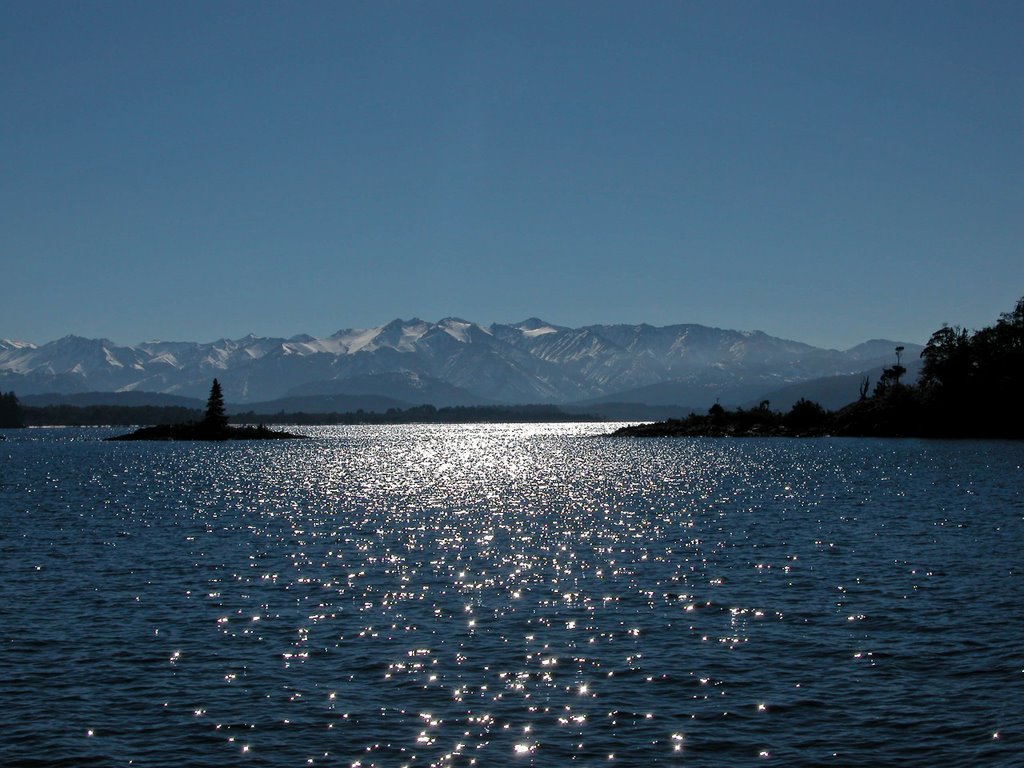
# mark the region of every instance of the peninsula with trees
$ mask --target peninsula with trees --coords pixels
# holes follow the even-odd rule
[[[916,384],[902,381],[906,370],[901,363],[902,347],[895,347],[896,364],[885,369],[869,396],[870,382],[866,379],[862,382],[859,399],[831,413],[812,401],[799,400],[786,415],[772,410],[766,400],[756,408],[728,410],[716,403],[706,414],[691,414],[688,418],[623,427],[612,434],[616,436],[842,436],[1024,439],[1024,298],[1019,299],[1013,311],[1002,314],[995,324],[972,332],[957,326],[944,325],[934,333],[921,353],[923,366]]]
[[[163,424],[142,428],[128,434],[105,438],[110,441],[216,441],[239,440],[295,439],[303,439],[307,436],[269,429],[264,425],[252,426],[230,426],[225,409],[222,391],[219,381],[215,378],[212,384],[204,417],[201,421],[176,424]]]

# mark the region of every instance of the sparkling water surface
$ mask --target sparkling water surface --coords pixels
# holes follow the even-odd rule
[[[313,427],[311,441],[217,444],[100,442],[111,430],[35,429],[9,432],[0,446],[0,763],[7,765],[371,766],[754,765],[1024,765],[1024,447],[1021,443],[829,439],[635,439],[599,437],[608,424]]]

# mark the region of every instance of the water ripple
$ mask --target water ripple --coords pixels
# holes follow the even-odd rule
[[[595,437],[595,425],[463,425],[325,428],[301,444],[223,445],[99,443],[100,430],[32,430],[8,435],[0,467],[3,675],[2,743],[5,761],[28,765],[283,765],[410,766],[618,764],[778,765],[1013,765],[1024,736],[1024,660],[1019,641],[1024,532],[1024,448],[1011,443],[844,440],[613,440]]]

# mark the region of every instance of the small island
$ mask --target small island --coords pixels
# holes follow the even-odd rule
[[[109,441],[216,441],[239,440],[297,439],[306,439],[307,436],[269,429],[263,424],[256,426],[231,426],[226,415],[222,391],[219,382],[215,377],[212,384],[204,418],[200,421],[181,424],[163,424],[141,428],[131,433],[105,438]]]

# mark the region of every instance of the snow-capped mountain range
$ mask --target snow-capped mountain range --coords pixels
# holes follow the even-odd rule
[[[28,394],[97,391],[141,391],[205,397],[212,378],[218,377],[230,402],[250,403],[297,395],[351,393],[353,388],[410,399],[421,393],[420,403],[441,397],[446,404],[509,403],[569,403],[610,401],[701,404],[709,402],[738,403],[795,382],[860,372],[894,362],[895,341],[873,340],[844,351],[824,349],[754,331],[725,330],[697,325],[595,325],[576,328],[556,326],[535,318],[518,323],[483,326],[453,317],[436,322],[395,320],[378,328],[342,330],[324,339],[301,334],[288,339],[251,336],[208,343],[155,341],[120,347],[107,340],[70,336],[41,345],[0,339],[0,390]],[[916,359],[922,347],[904,341],[905,361]]]

